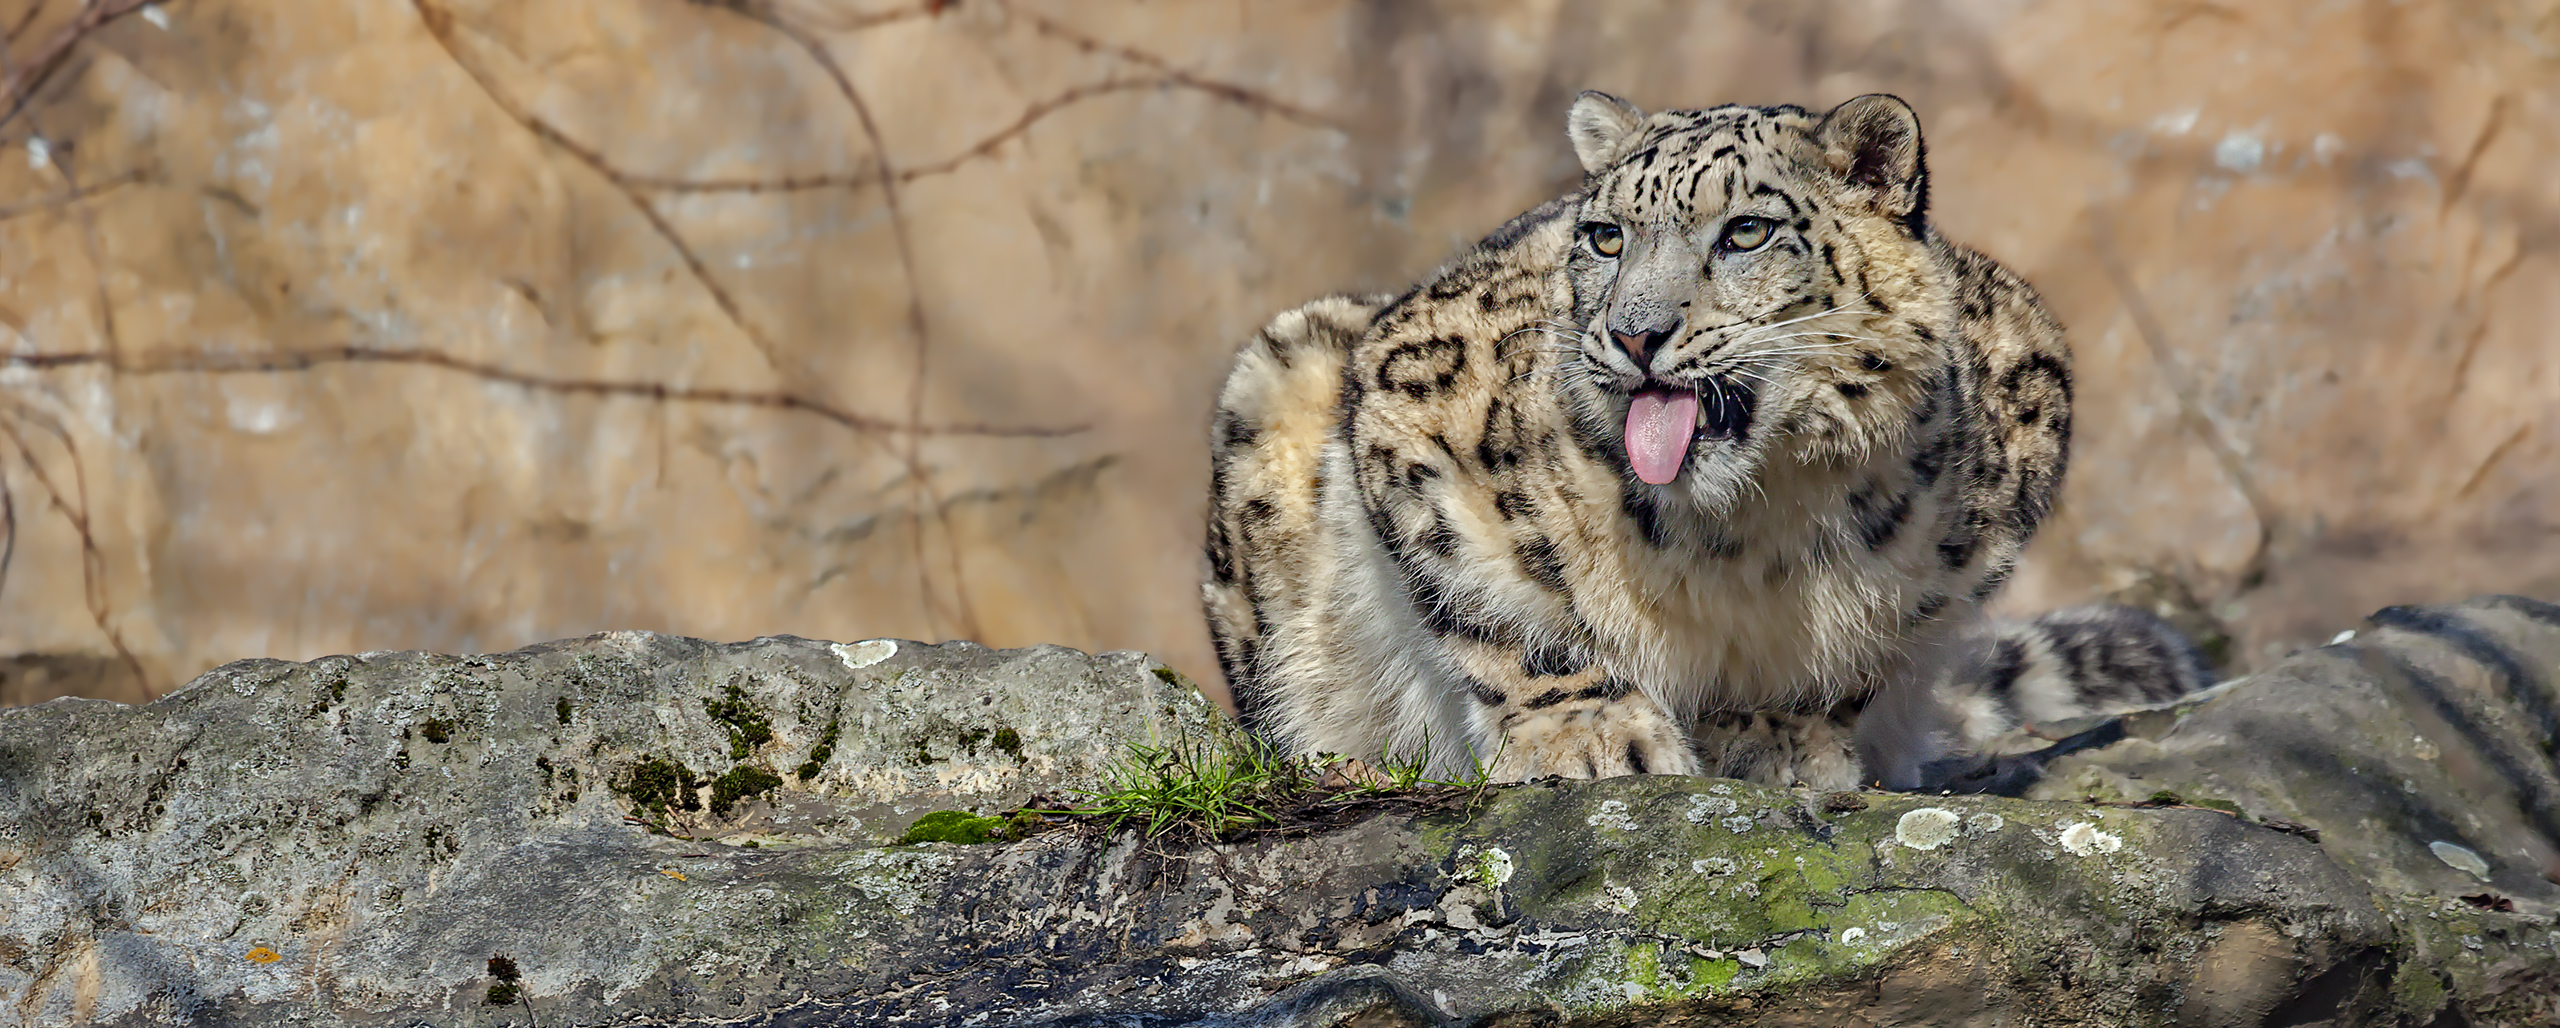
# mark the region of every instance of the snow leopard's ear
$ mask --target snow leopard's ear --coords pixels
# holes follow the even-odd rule
[[[1626,101],[1600,91],[1583,91],[1571,108],[1568,120],[1568,132],[1576,153],[1587,173],[1598,174],[1622,158],[1642,134],[1646,115],[1641,110]]]
[[[1825,115],[1813,133],[1831,169],[1845,180],[1844,200],[1869,206],[1885,217],[1901,220],[1916,228],[1923,222],[1927,200],[1925,153],[1918,116],[1906,102],[1888,94],[1869,94],[1846,101]]]

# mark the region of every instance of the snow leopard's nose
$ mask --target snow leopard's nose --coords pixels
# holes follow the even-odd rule
[[[1681,319],[1676,315],[1650,326],[1626,330],[1617,325],[1611,325],[1611,334],[1619,346],[1626,351],[1640,369],[1648,368],[1648,356],[1675,336],[1681,325]]]

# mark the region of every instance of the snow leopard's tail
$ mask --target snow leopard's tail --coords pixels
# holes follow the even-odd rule
[[[1940,696],[1953,717],[1961,748],[1976,750],[2014,728],[2119,712],[2167,701],[2214,684],[2214,672],[2195,645],[2181,632],[2153,613],[2121,605],[2092,605],[2055,610],[2025,622],[1993,622],[1971,638],[1954,664]]]

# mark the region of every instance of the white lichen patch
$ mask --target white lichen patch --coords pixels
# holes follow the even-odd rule
[[[923,851],[866,850],[857,852],[827,869],[836,875],[850,891],[859,892],[868,900],[886,903],[899,917],[912,917],[924,902],[926,886],[958,859],[948,855]]]
[[[2489,868],[2485,860],[2476,852],[2466,847],[2451,842],[2438,840],[2429,843],[2429,849],[2443,864],[2471,875],[2479,880],[2487,881],[2489,877]]]
[[[1864,940],[1867,934],[1865,928],[1852,926],[1842,931],[1839,938],[1840,942],[1845,945],[1854,945]]]
[[[1639,899],[1637,892],[1631,887],[1613,884],[1606,887],[1605,892],[1609,901],[1609,907],[1616,913],[1629,913],[1634,910]]]
[[[1692,805],[1684,816],[1690,823],[1704,825],[1716,818],[1735,814],[1739,806],[1734,800],[1718,796],[1702,796],[1692,796]]]
[[[1949,842],[1957,835],[1962,819],[1956,812],[1942,808],[1924,807],[1907,812],[1898,820],[1895,832],[1895,839],[1905,846],[1920,850],[1932,850]]]
[[[1453,876],[1472,880],[1490,888],[1497,889],[1510,881],[1516,869],[1515,861],[1504,849],[1488,846],[1480,849],[1472,845],[1461,847],[1454,860]]]
[[[2223,169],[2243,174],[2248,174],[2257,171],[2266,158],[2268,147],[2266,141],[2253,132],[2237,131],[2225,135],[2214,148],[2215,164]]]
[[[1692,860],[1691,867],[1693,873],[1715,876],[1724,876],[1733,874],[1739,869],[1737,863],[1729,858],[1719,857],[1708,857]]]
[[[1726,830],[1735,834],[1742,834],[1748,832],[1757,820],[1752,816],[1737,814],[1722,821],[1722,825]]]
[[[1619,800],[1604,800],[1599,806],[1598,810],[1586,818],[1586,824],[1598,828],[1607,828],[1624,831],[1633,831],[1638,827],[1629,814],[1628,804]]]
[[[2084,856],[2117,852],[2124,845],[2120,836],[2099,830],[2093,824],[2086,822],[2075,822],[2063,827],[2058,840],[2063,849],[2075,855]]]
[[[830,648],[850,670],[856,670],[876,664],[894,655],[897,649],[897,642],[887,639],[875,639],[852,643],[833,643]]]
[[[1985,835],[1998,832],[2005,827],[2005,821],[2000,815],[1985,811],[1968,816],[1964,821],[1964,828],[1968,835]]]

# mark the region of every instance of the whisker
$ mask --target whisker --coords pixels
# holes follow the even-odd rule
[[[1839,354],[1840,350],[1829,347],[1787,347],[1764,350],[1756,350],[1738,354],[1719,355],[1720,359],[1767,358],[1801,356],[1811,354]]]
[[[1740,335],[1747,335],[1754,332],[1767,331],[1838,314],[1856,313],[1859,308],[1852,306],[1843,306],[1823,310],[1783,321],[1757,326]],[[1853,302],[1866,300],[1871,294],[1872,289],[1853,298]],[[1745,319],[1744,325],[1758,321],[1760,318]],[[1774,310],[1759,317],[1771,316],[1779,312]]]
[[[1819,331],[1805,331],[1785,334],[1773,337],[1759,336],[1751,337],[1749,341],[1754,342],[1773,341],[1797,338],[1826,338],[1883,341],[1882,337],[1873,335]]]

